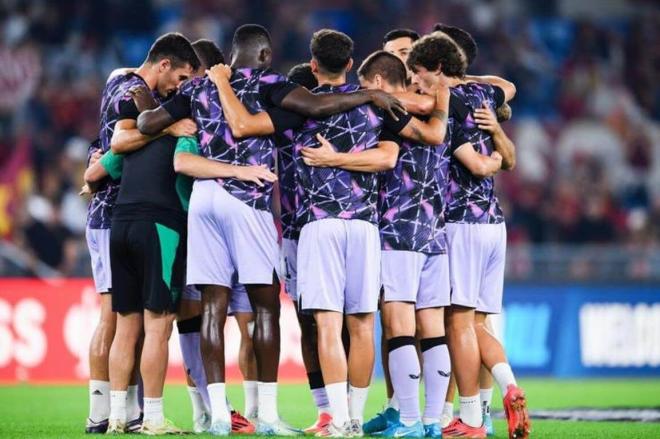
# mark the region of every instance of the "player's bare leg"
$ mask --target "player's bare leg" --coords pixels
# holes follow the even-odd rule
[[[451,376],[451,362],[445,334],[445,325],[444,321],[445,311],[442,307],[419,309],[416,314],[417,333],[422,354],[422,367],[424,379],[425,399],[424,413],[422,418],[426,437],[441,437],[441,422],[445,399]]]
[[[375,359],[374,340],[374,313],[365,313],[363,314],[353,314],[345,316],[345,323],[350,336],[350,343],[347,367],[349,387],[349,414],[355,434],[361,434],[364,412]]]
[[[483,364],[492,374],[501,392],[504,396],[504,407],[508,422],[510,438],[525,438],[529,436],[530,422],[527,410],[525,394],[518,386],[508,361],[503,347],[485,324],[486,314],[477,313],[475,327]]]
[[[252,339],[257,364],[258,394],[258,417],[257,434],[288,435],[296,435],[300,433],[280,420],[277,402],[277,381],[280,351],[280,301],[279,297],[280,289],[279,281],[274,273],[272,285],[259,285],[255,284],[245,285],[255,317],[255,327]]]
[[[235,410],[231,410],[232,429],[232,433],[253,434],[256,430],[252,422],[256,422],[258,414],[258,399],[257,364],[252,340],[252,336],[254,328],[254,313],[248,312],[237,312],[233,314],[237,322],[241,336],[239,351],[239,367],[243,380],[244,398],[245,404],[244,409],[245,417]]]
[[[144,417],[142,430],[147,431],[165,428],[165,423],[163,400],[163,391],[169,355],[168,344],[176,314],[170,313],[157,313],[145,309],[144,314],[144,341],[140,364],[140,370],[144,385]]]
[[[127,393],[136,362],[135,360],[137,347],[142,333],[143,317],[141,313],[130,313],[128,314],[117,314],[117,320],[115,336],[113,340],[109,355],[110,401],[109,431],[124,432],[127,421]]]
[[[348,383],[348,364],[343,345],[341,336],[344,317],[342,313],[331,311],[316,311],[314,315],[318,333],[318,349],[319,359],[334,425],[340,427],[350,420],[349,412],[347,387]]]
[[[116,325],[116,314],[112,312],[112,296],[108,293],[103,293],[101,297],[101,307],[100,318],[91,340],[89,351],[89,367],[90,371],[89,388],[89,413],[86,430],[89,433],[104,433],[107,428],[110,411],[110,385],[108,365],[110,348],[114,337]]]
[[[451,355],[453,369],[459,394],[460,406],[460,418],[463,424],[473,428],[479,428],[483,422],[481,414],[479,398],[479,373],[481,365],[480,351],[475,328],[475,309],[453,305],[448,315],[447,328],[449,350]]]
[[[206,285],[201,287],[202,295],[202,325],[200,333],[200,341],[202,358],[208,384],[207,388],[209,395],[212,420],[210,432],[229,434],[231,428],[230,415],[227,405],[225,386],[225,353],[224,330],[229,300],[230,288],[216,285]]]
[[[318,335],[314,316],[310,313],[302,312],[296,302],[296,312],[301,332],[301,350],[303,361],[307,375],[310,388],[318,413],[316,422],[304,431],[307,434],[315,434],[328,426],[332,419],[330,412],[330,408],[324,382],[320,364],[317,341]]]

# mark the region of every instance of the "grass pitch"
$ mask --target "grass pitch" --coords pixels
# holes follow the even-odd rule
[[[88,408],[87,389],[81,385],[40,387],[24,385],[12,386],[0,386],[0,438],[77,438],[90,437],[83,433]],[[623,407],[660,407],[660,380],[569,380],[535,379],[520,382],[526,391],[531,409],[553,409],[577,407],[612,408]],[[616,422],[589,422],[534,420],[532,438],[660,438],[660,423]],[[304,384],[282,384],[280,388],[279,400],[281,416],[288,422],[297,427],[306,427],[314,421],[316,413],[309,389]],[[187,393],[183,385],[167,385],[165,395],[166,416],[183,428],[191,428],[191,409]],[[379,382],[372,385],[365,414],[367,419],[379,410],[384,400],[384,385]],[[243,394],[241,385],[232,385],[228,387],[229,396],[235,407],[243,409]],[[495,420],[496,438],[507,438],[504,420]],[[494,408],[501,408],[501,400],[496,390]],[[206,434],[198,437],[211,437]]]

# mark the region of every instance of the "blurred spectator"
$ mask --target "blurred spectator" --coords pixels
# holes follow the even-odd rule
[[[516,82],[518,93],[512,104],[514,118],[504,126],[518,146],[518,168],[497,178],[498,192],[508,216],[510,242],[520,244],[579,243],[616,243],[633,248],[657,248],[660,232],[660,90],[658,83],[660,60],[660,10],[651,2],[540,2],[475,0],[442,2],[415,0],[292,0],[284,2],[272,0],[101,0],[90,2],[63,0],[4,1],[0,6],[0,171],[13,158],[18,138],[29,137],[31,166],[37,183],[29,197],[16,198],[21,205],[13,211],[23,212],[24,224],[17,232],[5,235],[47,264],[67,274],[89,264],[75,263],[77,248],[84,248],[85,200],[78,197],[87,144],[98,135],[98,109],[101,89],[111,69],[139,64],[157,33],[179,30],[193,40],[204,37],[218,41],[228,56],[233,30],[240,24],[253,21],[266,25],[271,31],[274,48],[274,67],[281,71],[309,58],[309,38],[318,27],[336,27],[355,38],[355,65],[381,45],[383,35],[394,27],[410,27],[424,33],[439,21],[460,26],[472,32],[479,44],[479,55],[470,73],[501,75]],[[628,272],[639,277],[650,276],[654,269],[644,258],[632,259]],[[589,264],[575,263],[574,275],[582,277],[593,270]],[[523,263],[515,268],[522,273],[529,267]]]

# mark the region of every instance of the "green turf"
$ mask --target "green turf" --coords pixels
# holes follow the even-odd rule
[[[53,438],[86,437],[81,433],[87,413],[87,392],[85,386],[54,386],[44,387],[22,386],[0,386],[0,438]],[[526,389],[531,408],[561,408],[582,406],[597,407],[643,407],[660,406],[660,380],[594,380],[564,381],[544,379],[540,380],[526,380],[521,383]],[[598,438],[624,438],[660,437],[660,423],[571,422],[567,421],[534,421],[532,437],[541,438],[571,437]],[[315,416],[315,410],[311,396],[305,385],[291,385],[281,385],[279,399],[281,415],[291,424],[301,427],[311,424]],[[185,386],[169,385],[165,391],[166,415],[181,427],[191,428],[191,410]],[[378,411],[383,400],[383,385],[379,382],[372,387],[366,411],[367,418]],[[242,407],[243,396],[240,385],[229,386],[229,397],[238,408]],[[504,422],[497,420],[496,425],[498,439],[506,437]],[[502,406],[495,402],[494,407]]]

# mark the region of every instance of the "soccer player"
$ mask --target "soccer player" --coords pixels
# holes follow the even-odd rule
[[[112,308],[117,314],[117,330],[110,352],[111,407],[108,431],[123,432],[126,427],[126,391],[135,360],[135,350],[144,327],[144,342],[140,369],[143,377],[145,397],[143,431],[161,427],[165,424],[162,412],[162,391],[167,353],[166,349],[176,298],[171,295],[177,286],[171,282],[173,273],[158,264],[159,257],[157,248],[153,259],[127,266],[128,260],[115,256],[118,239],[128,232],[123,226],[122,216],[130,217],[133,211],[125,205],[121,208],[117,204],[112,215],[113,225],[110,236],[110,254],[114,288],[112,296]],[[165,34],[153,44],[145,61],[138,69],[124,77],[112,96],[108,98],[103,116],[105,125],[112,119],[112,144],[138,145],[145,141],[144,135],[127,129],[136,124],[137,112],[129,91],[133,87],[143,85],[163,97],[175,90],[181,82],[189,77],[198,66],[198,60],[188,40],[180,34]],[[153,250],[159,236],[172,244],[176,232],[170,228],[162,229],[161,236],[156,228],[138,233],[141,243],[137,245],[142,251]],[[144,273],[144,277],[152,281],[145,284],[143,289],[132,276],[136,266],[152,274]],[[176,257],[176,246],[169,249],[168,257]],[[122,184],[119,190],[120,194],[125,191]]]
[[[407,76],[406,77],[407,84],[410,90],[414,91],[417,86],[411,85],[412,73],[406,64],[409,55],[412,47],[412,44],[420,38],[419,34],[413,30],[409,29],[395,29],[385,34],[383,42],[383,50],[384,50],[398,57],[403,62],[406,69]]]
[[[496,121],[505,121],[511,119],[511,108],[506,102],[496,109],[497,119],[494,123],[491,119],[492,113],[484,109],[475,110],[475,120],[483,114],[483,121],[490,126],[495,149],[506,156],[507,151],[514,151],[507,145],[513,145],[498,125]],[[468,69],[478,55],[478,46],[471,34],[463,29],[453,26],[437,23],[434,27],[434,31],[440,31],[453,39],[465,55]],[[494,429],[490,412],[490,408],[493,391],[493,378],[489,371],[482,365],[480,376],[480,397],[482,413],[488,436],[494,435]],[[453,402],[455,394],[455,385],[450,384],[447,395],[442,424],[446,427],[453,419]],[[476,82],[487,82],[489,78],[467,75],[463,83]],[[492,333],[492,327],[490,323],[490,319],[486,318],[485,323],[487,329]],[[511,169],[513,164],[504,165]],[[503,161],[507,162],[507,157],[503,156]],[[483,122],[480,118],[477,123]],[[485,125],[478,128],[484,129]]]
[[[110,410],[110,391],[108,365],[108,357],[116,326],[116,317],[112,310],[112,302],[111,295],[105,293],[102,297],[102,307],[100,323],[92,339],[90,350],[90,415],[86,432],[102,432],[107,429]],[[97,290],[102,293],[110,292],[112,281],[109,251],[111,216],[119,188],[119,183],[106,178],[98,186],[90,202],[86,234],[92,260],[94,277]],[[118,106],[121,98],[141,79],[132,72],[136,69],[118,69],[111,74],[104,89],[101,107],[101,127],[99,138],[102,153],[109,150],[115,127],[121,116]],[[151,79],[162,93],[166,93],[174,89],[179,84],[169,61],[162,65],[162,71],[152,71]],[[128,390],[128,431],[134,431],[140,428],[137,385],[129,385]],[[166,39],[153,52],[154,57],[160,57],[166,45]],[[176,69],[176,74],[180,74],[182,69]]]
[[[243,183],[230,178],[219,181],[195,181],[191,203],[189,244],[205,257],[190,256],[188,267],[188,283],[202,285],[203,310],[202,348],[209,385],[213,418],[211,432],[218,434],[228,434],[228,424],[224,384],[224,343],[221,330],[226,316],[228,289],[235,274],[246,287],[253,308],[256,312],[256,324],[253,338],[258,368],[258,432],[268,434],[297,434],[295,430],[281,421],[277,412],[277,374],[279,359],[279,287],[275,271],[277,264],[277,236],[270,211],[272,185],[257,186]],[[232,65],[235,69],[231,85],[253,111],[281,106],[310,115],[324,115],[367,102],[377,102],[391,110],[398,102],[386,94],[364,92],[335,96],[315,96],[303,88],[286,82],[282,76],[269,69],[272,53],[269,33],[259,25],[242,25],[235,33],[232,45]],[[140,115],[138,125],[143,133],[157,132],[174,121],[192,114],[200,128],[198,137],[203,155],[214,160],[238,164],[257,163],[272,168],[274,141],[269,137],[238,139],[239,133],[228,131],[225,118],[227,109],[220,106],[215,85],[209,80],[198,80],[183,88],[167,105]]]
[[[462,85],[462,73],[450,79],[453,94],[462,104],[456,108],[458,124],[469,142],[452,149],[452,160],[450,166],[450,190],[447,195],[446,219],[448,235],[452,294],[448,325],[449,346],[453,363],[461,366],[454,369],[461,404],[460,417],[443,430],[443,436],[450,437],[466,436],[473,437],[486,437],[479,399],[479,372],[482,361],[492,373],[505,395],[504,403],[508,421],[510,437],[528,437],[529,425],[524,394],[517,385],[499,342],[475,319],[475,309],[479,309],[481,313],[500,313],[504,266],[506,235],[503,220],[493,189],[493,175],[510,161],[504,162],[501,154],[494,150],[492,136],[474,124],[473,114],[485,104],[492,110],[513,97],[516,88],[511,84],[503,88],[486,84]],[[438,58],[445,49],[441,42],[446,36],[436,32],[421,39],[414,45],[408,62],[423,91],[433,89],[437,84]],[[483,154],[479,160],[469,159],[478,156],[477,147]]]

